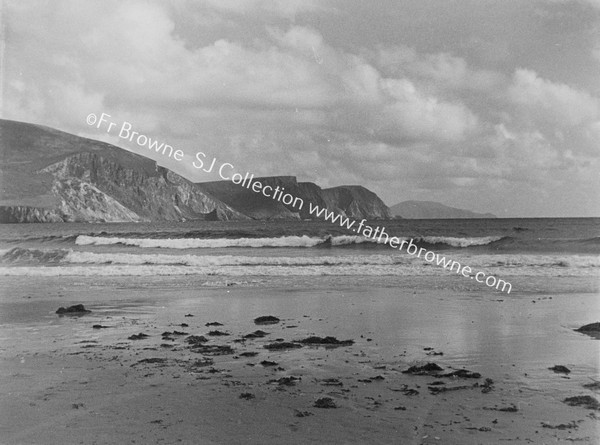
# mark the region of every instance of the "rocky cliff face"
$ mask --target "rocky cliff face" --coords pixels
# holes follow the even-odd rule
[[[202,183],[196,184],[200,189],[212,195],[233,208],[254,219],[266,220],[285,219],[300,219],[301,217],[298,210],[283,204],[239,185],[234,184],[229,181],[218,181],[214,182]],[[269,178],[255,178],[255,180],[260,182],[264,185],[269,185],[274,188],[278,186],[285,188],[285,192],[293,193],[294,188],[297,184],[295,177],[273,177]]]
[[[45,223],[64,222],[62,215],[58,209],[48,209],[33,207],[15,205],[17,206],[0,206],[0,223]]]
[[[104,143],[74,136],[55,130],[29,124],[0,120],[0,148],[3,162],[0,168],[1,185],[0,222],[128,222],[151,221],[180,221],[194,219],[250,219],[248,217],[200,189],[197,185],[166,169],[159,167],[151,160]]]
[[[253,180],[273,188],[278,187],[286,193],[303,200],[304,204],[301,209],[292,205],[286,205],[279,201],[266,197],[247,188],[236,185],[228,181],[222,181],[199,184],[199,186],[224,202],[255,219],[312,219],[316,217],[309,212],[309,203],[352,218],[379,219],[388,219],[392,217],[388,208],[379,198],[376,194],[361,186],[343,186],[327,189],[323,189],[314,183],[306,182],[298,183],[296,177],[290,176],[281,177],[267,177],[257,178]]]
[[[323,190],[318,185],[306,182],[298,183],[294,176],[258,178],[263,184],[281,188],[287,193],[304,200],[303,208],[299,209],[226,181],[207,183],[193,183],[169,170],[158,166],[154,161],[105,143],[82,138],[52,129],[30,124],[0,120],[0,151],[2,162],[0,166],[0,222],[126,222],[204,220],[283,219],[305,219],[314,217],[309,213],[308,202],[351,217],[373,219],[390,217],[389,209],[375,194],[360,186],[346,186]]]
[[[60,200],[59,206],[65,221],[104,221],[108,222],[121,221],[125,222],[166,220],[171,221],[178,221],[194,219],[205,219],[208,214],[214,213],[221,220],[249,218],[200,190],[196,185],[168,170],[154,165],[154,170],[127,168],[115,160],[97,153],[81,153],[66,158],[45,168],[40,172],[52,174],[55,179],[53,191]]]
[[[323,196],[328,208],[337,208],[339,213],[356,219],[360,218],[371,219],[387,219],[391,218],[390,210],[376,194],[361,186],[340,186],[323,190]]]

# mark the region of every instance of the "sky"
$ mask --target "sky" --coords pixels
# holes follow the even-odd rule
[[[600,0],[198,0],[194,1],[104,0],[0,0],[0,118],[45,125],[92,139],[100,139],[154,159],[195,182],[219,179],[192,167],[197,151],[258,176],[293,175],[300,181],[312,181],[323,187],[361,184],[376,193],[390,206],[405,200],[426,200],[505,217],[600,216]],[[180,163],[86,123],[89,113],[107,113],[115,123],[129,122],[135,131],[184,151],[186,161]]]

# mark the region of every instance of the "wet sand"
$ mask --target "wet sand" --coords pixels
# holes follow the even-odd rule
[[[58,278],[9,278],[3,283],[0,307],[0,334],[2,379],[0,393],[0,436],[5,444],[156,443],[240,444],[245,443],[349,443],[456,444],[598,442],[600,411],[564,403],[564,398],[587,395],[599,399],[598,389],[588,385],[599,379],[599,340],[574,331],[578,326],[600,320],[596,293],[508,295],[371,285],[349,280],[347,285],[316,279],[310,285],[279,287],[275,281],[228,286],[197,277],[137,282],[129,278],[106,280]],[[93,312],[80,316],[57,316],[56,309],[80,303]],[[353,344],[321,345],[299,343],[312,336],[352,340]],[[402,371],[434,362],[442,370],[408,373]],[[281,320],[275,324],[255,325],[255,317],[273,315]],[[558,364],[571,370],[566,374],[547,369]],[[262,338],[242,338],[258,330],[268,333]],[[204,336],[206,340],[190,344],[189,336]],[[288,341],[290,348],[264,348]],[[142,332],[141,340],[128,339]]]

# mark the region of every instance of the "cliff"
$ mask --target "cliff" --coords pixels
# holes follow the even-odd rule
[[[446,206],[440,203],[428,201],[405,201],[390,207],[391,213],[395,216],[410,219],[457,219],[480,218],[496,218],[496,216],[490,213],[483,214],[470,211]]]
[[[277,177],[269,177],[253,178],[264,186],[277,187],[284,192],[303,200],[304,204],[301,209],[264,196],[247,188],[236,185],[228,181],[221,181],[198,184],[202,189],[243,213],[255,219],[312,219],[316,217],[309,212],[309,203],[352,218],[379,219],[388,219],[392,217],[389,209],[376,194],[361,186],[343,186],[324,189],[311,182],[298,182],[295,176],[281,176]]]
[[[266,220],[281,219],[300,219],[301,217],[297,210],[287,206],[273,199],[265,197],[261,194],[235,184],[230,181],[217,181],[213,182],[199,183],[196,185],[202,190],[216,197],[223,202],[254,219]],[[278,186],[285,188],[285,192],[294,195],[297,186],[296,177],[284,177],[258,178],[253,179],[260,182],[264,185],[269,185],[274,188]]]
[[[346,186],[324,189],[311,182],[298,182],[294,176],[255,178],[264,184],[283,189],[288,193],[305,201],[302,209],[292,207],[227,181],[194,183],[144,157],[106,143],[83,138],[42,126],[5,120],[0,120],[0,222],[8,223],[25,222],[114,222],[269,219],[306,219],[314,217],[309,213],[309,203],[355,218],[378,219],[391,217],[389,209],[375,194],[361,186]]]
[[[361,186],[339,186],[323,190],[323,196],[328,208],[337,208],[337,212],[356,219],[360,218],[371,219],[388,219],[392,217],[390,210],[381,200],[376,194]]]
[[[168,170],[157,166],[155,162],[106,143],[90,140],[40,126],[4,120],[0,122],[1,178],[0,222],[127,222],[150,221],[180,221],[194,219],[248,219],[250,218],[199,189],[195,184]]]

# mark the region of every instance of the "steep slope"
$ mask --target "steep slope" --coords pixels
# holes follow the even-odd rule
[[[323,197],[329,209],[336,208],[338,212],[354,218],[377,219],[388,219],[392,217],[389,209],[376,194],[361,186],[339,186],[323,190]]]
[[[0,222],[58,222],[62,221],[115,222],[205,219],[247,219],[249,218],[199,189],[196,185],[172,172],[157,166],[154,161],[108,144],[79,137],[41,126],[10,121],[0,120],[0,148],[2,163],[0,170],[1,185]]]
[[[270,177],[253,178],[265,186],[278,187],[286,193],[303,200],[304,204],[301,209],[264,196],[245,187],[239,186],[227,181],[220,181],[197,184],[204,190],[245,214],[257,219],[311,219],[316,217],[309,212],[309,203],[320,208],[326,208],[337,213],[355,218],[378,219],[388,219],[392,217],[387,207],[376,194],[361,186],[342,186],[326,189],[322,189],[316,184],[309,182],[298,182],[295,176]]]
[[[360,186],[342,186],[324,190],[314,183],[306,182],[298,183],[294,176],[255,178],[262,183],[304,200],[304,206],[300,208],[288,205],[228,181],[193,183],[148,159],[109,144],[80,137],[42,126],[0,119],[0,222],[116,222],[255,219],[307,219],[315,217],[309,213],[309,203],[355,218],[377,219],[390,217],[389,209],[375,194]]]
[[[255,219],[267,220],[280,219],[299,219],[301,216],[296,209],[284,205],[284,204],[229,181],[216,181],[195,184],[202,190],[214,196],[238,211]],[[255,178],[253,180],[261,182],[263,186],[268,185],[274,188],[276,187],[285,188],[285,192],[297,196],[297,183],[295,177],[283,176],[281,177]]]
[[[410,219],[456,219],[479,218],[496,218],[496,216],[490,213],[478,213],[467,210],[449,207],[437,202],[427,201],[405,201],[390,207],[392,215]]]

